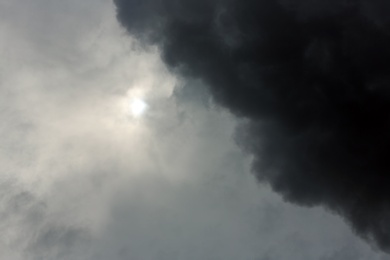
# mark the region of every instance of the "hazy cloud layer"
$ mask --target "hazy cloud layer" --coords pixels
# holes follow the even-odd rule
[[[354,235],[341,219],[319,208],[307,209],[286,203],[266,185],[258,186],[250,172],[250,158],[241,153],[232,140],[237,123],[236,118],[211,102],[202,80],[184,80],[170,73],[160,59],[161,54],[157,48],[142,46],[121,28],[115,17],[115,7],[111,1],[89,0],[82,1],[14,0],[0,0],[0,159],[0,258],[10,260],[84,260],[239,259],[257,260],[308,259],[387,259],[386,255],[376,252]],[[143,117],[134,119],[129,112],[129,103],[133,97],[143,98],[150,106]]]
[[[390,6],[386,1],[375,0],[329,1],[296,1],[282,0],[242,1],[235,0],[203,1],[188,0],[184,1],[156,0],[138,1],[115,0],[119,20],[131,34],[146,42],[160,47],[163,59],[170,68],[186,78],[203,80],[209,87],[215,101],[222,105],[238,116],[249,120],[238,132],[239,143],[254,156],[253,168],[258,180],[268,183],[287,200],[308,206],[323,205],[344,217],[361,236],[385,249],[390,248],[390,198],[388,153],[390,146],[389,60],[390,56],[389,18]]]

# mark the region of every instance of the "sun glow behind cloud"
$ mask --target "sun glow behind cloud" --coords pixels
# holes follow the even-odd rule
[[[137,118],[142,116],[146,111],[148,107],[147,103],[143,100],[139,98],[138,98],[131,100],[129,106],[130,113],[135,117]]]

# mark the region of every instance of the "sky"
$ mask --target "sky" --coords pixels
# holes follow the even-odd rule
[[[258,45],[254,27],[231,10],[241,10],[244,14],[250,4],[231,9],[237,1],[184,2],[166,1],[168,9],[161,9],[156,1],[62,0],[0,0],[0,134],[0,255],[3,260],[111,260],[234,259],[251,260],[314,259],[329,260],[390,259],[376,223],[364,230],[349,213],[349,201],[343,201],[325,185],[323,197],[290,181],[285,185],[277,185],[290,178],[308,178],[293,171],[289,176],[283,166],[299,170],[306,169],[292,153],[306,147],[308,153],[319,147],[317,134],[311,139],[305,135],[303,144],[314,142],[314,147],[294,143],[283,147],[287,152],[281,154],[277,148],[292,135],[281,130],[280,124],[262,126],[276,118],[297,120],[295,112],[275,114],[276,108],[265,109],[249,89],[259,82],[252,64],[259,61],[241,57],[254,56],[270,61],[285,48],[294,53],[296,42],[287,48],[285,42],[271,50],[269,57],[245,51],[243,46]],[[311,44],[305,52],[319,79],[334,74],[326,44],[319,40]],[[213,49],[200,28],[211,17],[210,10],[217,10],[215,34],[225,47],[215,43]],[[350,172],[350,161],[367,154],[359,154],[342,164],[332,164],[334,157],[324,161],[315,158],[305,158],[318,166],[331,163],[327,171],[345,169]],[[301,8],[294,11],[305,21],[315,14],[335,9],[321,6],[306,13],[308,1],[301,1]],[[368,5],[365,17],[379,28],[386,25],[374,5]],[[307,186],[322,189],[315,184],[321,180],[337,189],[345,187],[321,172],[317,181],[307,180]],[[132,113],[131,105],[134,100],[143,100],[146,104],[145,112],[137,117]],[[281,174],[274,174],[259,164],[261,160],[280,163]],[[319,120],[325,127],[330,126],[338,140],[340,125]],[[361,187],[358,171],[356,183],[343,195],[347,196]],[[381,211],[372,217],[379,223],[386,215]],[[375,154],[376,140],[367,140],[368,146]],[[265,83],[273,84],[275,80],[265,73]],[[320,83],[318,93],[329,98],[328,89],[322,91]],[[286,72],[286,79],[294,83],[297,79]],[[350,52],[358,51],[372,45],[366,43]],[[286,40],[282,36],[271,33],[268,37]],[[363,217],[369,211],[359,204]],[[282,30],[276,25],[262,30]],[[293,125],[302,132],[302,121]],[[368,62],[363,55],[355,63]],[[351,132],[351,138],[367,136],[361,135]],[[284,10],[289,10],[288,1],[284,1]],[[316,98],[310,91],[306,99]],[[371,194],[362,192],[363,200]],[[242,92],[236,92],[237,86],[242,86]],[[369,85],[380,90],[381,85]],[[293,90],[290,98],[297,98]],[[283,96],[282,100],[288,103],[289,99]],[[304,98],[297,103],[306,104]],[[370,164],[381,162],[368,160]]]

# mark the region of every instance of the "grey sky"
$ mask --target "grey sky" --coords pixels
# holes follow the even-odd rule
[[[301,208],[285,202],[265,185],[257,185],[250,171],[250,158],[242,153],[233,140],[236,123],[234,116],[209,102],[207,93],[183,88],[184,81],[169,73],[159,58],[159,52],[155,47],[143,48],[120,27],[115,17],[114,5],[108,0],[63,1],[57,0],[0,0],[0,132],[2,137],[0,143],[0,258],[9,260],[68,259],[114,260],[215,259],[272,260],[293,259],[389,259],[386,255],[376,251],[356,236],[342,220],[320,208]],[[143,97],[150,107],[143,117],[135,119],[129,115],[127,107],[131,97]],[[188,82],[196,86],[201,82]]]

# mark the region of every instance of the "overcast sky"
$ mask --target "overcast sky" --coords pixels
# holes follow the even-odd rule
[[[201,80],[187,80],[174,74],[161,60],[161,52],[157,46],[145,46],[127,32],[117,21],[115,6],[110,0],[0,0],[0,166],[0,258],[10,260],[129,260],[197,260],[201,259],[246,260],[303,260],[310,259],[333,260],[363,259],[382,260],[390,258],[355,235],[350,226],[340,217],[320,206],[308,208],[286,202],[265,183],[258,183],[251,172],[251,155],[243,153],[234,140],[237,125],[242,121],[223,108],[214,103]],[[134,98],[142,99],[148,104],[145,113],[137,118],[132,115],[129,106]]]

